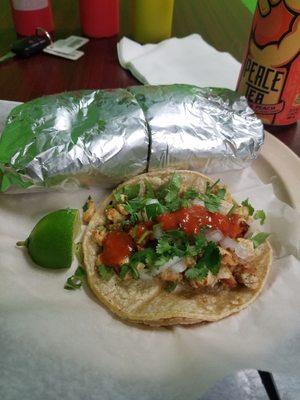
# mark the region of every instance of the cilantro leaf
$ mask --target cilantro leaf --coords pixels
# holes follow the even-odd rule
[[[122,279],[124,279],[126,275],[129,270],[129,265],[127,264],[123,264],[121,267],[119,275],[120,279],[124,280]]]
[[[197,253],[201,252],[203,249],[207,244],[207,240],[203,232],[200,232],[199,234],[195,236],[195,246]]]
[[[253,207],[250,203],[248,198],[245,200],[241,202],[243,203],[240,203],[248,209],[248,212],[251,217],[252,216],[254,212],[254,208]]]
[[[87,200],[83,206],[82,209],[84,212],[87,211],[89,203],[91,200],[92,199],[90,195],[89,195]]]
[[[230,209],[227,214],[227,216],[231,215],[236,208],[237,208],[237,204],[235,202],[232,207]]]
[[[186,251],[186,247],[188,243],[187,238],[184,232],[180,231],[168,231],[159,239],[157,244],[156,249],[157,254],[163,255],[169,258],[176,256],[183,257]]]
[[[169,242],[169,238],[165,235],[163,236],[158,241],[158,243],[156,247],[156,251],[158,254],[162,254],[170,252],[171,249],[172,251],[172,247],[170,243]]]
[[[219,272],[221,260],[221,256],[220,251],[217,245],[213,242],[208,242],[208,243],[204,250],[203,256],[200,262],[205,264],[208,269],[215,275]]]
[[[191,245],[188,243],[186,247],[185,254],[187,256],[192,256],[192,257],[197,255],[198,253],[197,249],[195,245]]]
[[[135,264],[131,264],[129,265],[130,271],[130,272],[132,276],[135,280],[138,280],[140,276]]]
[[[163,206],[159,203],[152,203],[150,204],[146,204],[145,209],[147,216],[149,219],[153,219],[159,215],[163,214],[165,210],[164,210]]]
[[[256,248],[264,242],[270,235],[270,233],[262,232],[261,232],[257,234],[256,235],[251,237],[251,240],[253,243],[254,248]]]
[[[198,192],[193,188],[191,187],[187,189],[183,196],[184,199],[188,200],[192,200],[197,198],[198,196]]]
[[[254,219],[257,220],[259,219],[260,221],[260,225],[263,225],[265,221],[266,217],[266,215],[264,211],[262,210],[257,210],[254,215]]]
[[[185,276],[187,279],[194,280],[202,280],[206,278],[208,274],[209,271],[207,267],[205,266],[201,267],[203,268],[198,268],[196,267],[190,268],[185,271]]]
[[[206,182],[206,192],[209,192],[210,193],[215,186],[218,185],[219,181],[220,183],[220,179],[221,178],[217,179],[211,186],[209,182]]]
[[[170,260],[171,256],[167,256],[163,255],[163,256],[156,258],[155,262],[154,263],[154,267],[157,268],[161,267],[163,265],[168,261]]]
[[[144,231],[140,237],[137,241],[137,244],[142,244],[143,242],[146,238],[148,236],[151,234],[151,231],[146,231],[148,230]]]
[[[85,270],[80,266],[78,266],[74,274],[74,276],[78,277],[79,278],[83,279],[85,275]]]
[[[168,202],[167,201],[166,207],[169,212],[175,211],[183,207],[184,207],[184,202],[185,204],[186,200],[184,200],[178,197],[175,197],[172,201]]]
[[[211,197],[207,197],[207,196],[203,198],[205,207],[210,211],[213,212],[215,212],[219,210],[220,202],[218,199],[218,198]]]
[[[145,187],[146,191],[145,189],[146,197],[149,198],[155,198],[156,196],[153,188],[149,181],[146,180],[145,183]]]
[[[140,190],[140,184],[134,184],[130,185],[125,185],[123,188],[123,193],[127,196],[128,200],[131,200],[136,198],[137,197],[138,197]]]
[[[170,292],[174,291],[178,284],[178,281],[173,281],[175,282],[170,282],[166,285],[165,290],[166,291],[169,293],[172,293]]]
[[[212,186],[207,182],[205,194],[199,194],[198,197],[203,201],[205,206],[209,211],[214,212],[218,211],[220,206],[221,201],[224,197],[226,193],[226,189],[222,188],[219,189],[216,194],[212,193],[212,190],[215,185],[220,181],[218,179]]]
[[[129,219],[131,224],[134,225],[140,218],[138,214],[138,212],[142,211],[145,205],[145,199],[140,198],[136,198],[136,199],[129,200],[128,202],[124,204],[124,208],[130,216]]]
[[[78,266],[78,267],[73,275],[67,279],[66,283],[64,287],[67,290],[74,290],[79,289],[82,285],[85,274],[85,270],[80,266]]]
[[[117,203],[122,203],[122,200],[121,193],[117,191],[115,192],[114,193],[114,197]]]
[[[224,199],[226,193],[226,189],[224,188],[220,188],[217,193],[216,195],[218,199],[219,198],[220,200]]]
[[[83,264],[83,255],[82,242],[79,242],[75,244],[75,252],[74,250],[76,258],[79,264]]]
[[[187,236],[186,236],[185,232],[178,230],[171,230],[166,232],[165,231],[165,235],[173,240],[183,240],[183,241],[187,240]]]
[[[169,183],[169,187],[170,189],[179,191],[181,186],[182,179],[180,175],[176,173],[174,173]]]
[[[176,200],[179,194],[180,189],[181,185],[181,176],[178,174],[174,173],[171,178],[167,185],[161,190],[160,195],[161,200],[163,200],[167,204],[171,203]]]
[[[155,250],[149,247],[150,248],[147,247],[142,250],[138,251],[139,252],[134,253],[130,260],[130,264],[132,264],[136,265],[140,262],[144,263],[145,265],[150,266],[154,264],[156,257],[156,255]]]
[[[97,270],[100,276],[105,280],[109,280],[112,276],[114,273],[114,272],[113,268],[105,266],[104,264],[101,264],[97,266]]]
[[[135,264],[133,263],[129,263],[131,264],[123,264],[121,267],[119,275],[120,279],[124,280],[125,277],[128,272],[129,272],[134,279],[137,280],[139,279],[139,273],[137,269]]]

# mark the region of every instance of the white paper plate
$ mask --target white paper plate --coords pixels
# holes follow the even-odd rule
[[[274,190],[278,198],[296,209],[300,210],[300,158],[284,144],[274,136],[267,132],[264,146],[257,160],[252,165],[253,169],[264,183],[274,182]]]

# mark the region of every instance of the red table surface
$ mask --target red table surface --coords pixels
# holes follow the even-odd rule
[[[0,65],[0,99],[20,101],[27,101],[40,96],[69,90],[125,87],[140,84],[130,73],[122,68],[118,62],[116,46],[118,37],[102,39],[92,39],[82,49],[85,55],[76,62],[44,54],[40,54],[28,59],[12,59]],[[173,27],[173,36],[181,37],[196,32],[200,33],[206,41],[218,49],[229,52],[237,59],[241,61],[243,49],[248,37],[252,16],[239,0],[225,0],[221,2],[217,0],[175,0]],[[72,0],[52,0],[56,33],[56,38],[62,38],[72,34],[80,34],[80,29],[77,2]],[[7,1],[3,1],[0,17],[0,50],[3,54],[8,50],[10,45],[16,38]],[[300,123],[285,127],[265,127],[272,133],[300,156]],[[121,35],[130,35],[130,0],[121,0]]]

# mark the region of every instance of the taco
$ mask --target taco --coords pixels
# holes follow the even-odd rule
[[[197,172],[164,170],[140,175],[118,186],[100,206],[91,219],[84,235],[83,244],[84,261],[89,285],[96,296],[107,308],[122,319],[135,323],[160,326],[216,321],[242,310],[255,300],[264,287],[272,256],[272,251],[268,242],[266,233],[251,234],[258,222],[263,222],[265,216],[262,210],[255,211],[247,199],[240,205],[236,203],[225,186],[218,181],[214,182]]]

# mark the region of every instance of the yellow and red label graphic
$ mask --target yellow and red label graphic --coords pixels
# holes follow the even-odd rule
[[[295,100],[300,97],[300,0],[259,0],[256,12],[253,20],[248,47],[241,71],[237,88],[238,92],[246,96],[250,105],[264,123],[279,125],[292,123],[300,118],[300,102]]]

